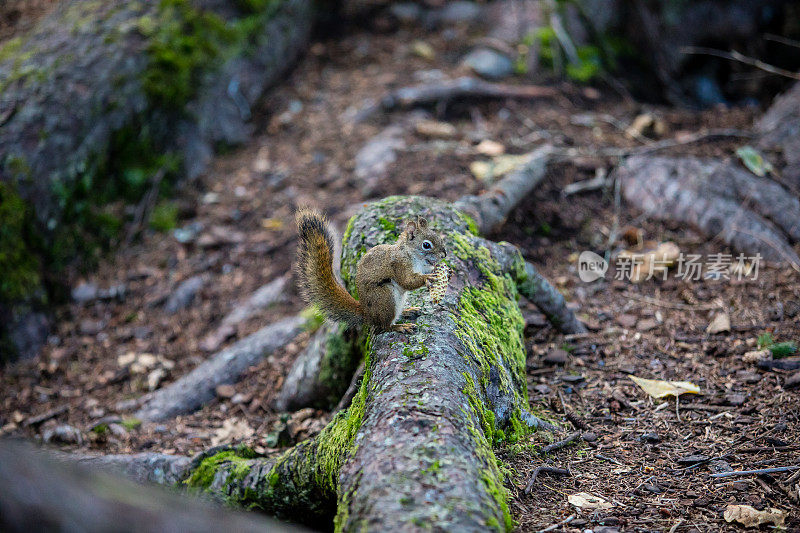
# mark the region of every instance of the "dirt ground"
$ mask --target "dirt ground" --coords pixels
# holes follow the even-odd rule
[[[630,148],[643,144],[621,131],[639,114],[649,111],[665,124],[661,139],[709,128],[749,128],[760,109],[677,110],[628,101],[613,90],[558,83],[559,97],[529,101],[484,101],[419,112],[380,113],[359,124],[351,120],[354,110],[391,89],[441,75],[462,75],[456,62],[462,39],[403,28],[391,34],[352,32],[341,38],[316,42],[295,71],[262,103],[253,141],[217,158],[205,176],[179,190],[180,227],[198,236],[184,245],[170,232],[149,231],[139,241],[105,258],[94,272],[70,272],[72,287],[86,281],[102,288],[125,285],[125,297],[59,306],[54,332],[40,359],[0,369],[0,433],[38,440],[58,423],[78,428],[82,442],[59,445],[70,451],[196,453],[215,443],[241,439],[261,451],[270,451],[270,433],[280,414],[270,407],[292,362],[307,341],[307,333],[250,370],[235,387],[199,411],[164,424],[139,424],[130,418],[132,400],[147,391],[146,375],[124,370],[120,356],[150,353],[174,363],[161,385],[189,372],[209,355],[199,345],[228,312],[260,286],[290,271],[296,242],[292,219],[296,206],[312,204],[324,210],[340,227],[363,202],[393,194],[423,194],[452,200],[488,186],[469,171],[472,161],[488,159],[475,148],[484,138],[502,144],[511,155],[528,152],[547,140],[561,146]],[[800,465],[800,392],[783,388],[788,372],[762,370],[741,358],[766,331],[779,341],[800,340],[800,283],[795,270],[761,266],[757,280],[669,280],[580,282],[576,268],[577,253],[632,247],[625,239],[638,234],[645,240],[674,242],[686,254],[734,253],[720,242],[708,241],[692,229],[650,220],[615,199],[613,185],[563,198],[564,186],[614,168],[613,158],[580,158],[553,165],[544,181],[493,238],[514,242],[568,298],[592,330],[586,337],[564,338],[525,302],[530,402],[594,434],[595,439],[542,456],[536,451],[549,437],[537,433],[530,441],[498,450],[507,465],[513,515],[520,531],[536,531],[576,515],[564,531],[715,531],[739,528],[723,521],[724,508],[732,503],[789,510],[788,531],[800,531],[797,490],[782,484],[792,473],[711,479],[713,472]],[[392,123],[400,126],[405,145],[386,174],[374,181],[355,177],[355,156],[365,143]],[[652,401],[628,376],[695,382],[701,394]],[[303,309],[293,287],[285,301],[259,312],[240,326],[223,347],[276,319]],[[169,316],[162,305],[180,282],[198,275],[206,281],[190,305]],[[663,152],[731,157],[740,141],[723,139],[672,148]],[[600,511],[577,511],[566,498],[580,491],[603,497],[614,506]],[[456,128],[447,138],[429,138],[414,126],[421,119],[443,120]],[[307,421],[295,439],[318,431],[327,421],[325,412],[305,410],[292,416]],[[539,475],[528,494],[523,491],[536,466],[568,467],[570,476]],[[716,313],[728,314],[732,331],[710,335],[705,330]],[[436,52],[433,61],[414,54],[414,39],[424,39]],[[618,119],[618,126],[602,119],[606,114]],[[48,421],[34,417],[54,412]]]

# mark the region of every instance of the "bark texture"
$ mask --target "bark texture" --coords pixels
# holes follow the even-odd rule
[[[621,180],[625,199],[652,216],[679,221],[696,227],[711,237],[718,237],[738,251],[750,255],[761,254],[765,260],[800,265],[800,260],[790,244],[800,242],[800,200],[783,186],[767,178],[757,177],[734,162],[690,157],[676,158],[649,156],[636,156],[628,159],[615,171]]]
[[[0,482],[4,486],[0,504],[0,530],[10,533],[36,531],[129,532],[158,532],[181,531],[204,532],[231,531],[251,532],[270,531],[299,531],[299,529],[261,516],[231,511],[157,487],[145,486],[72,464],[56,461],[45,453],[7,442],[0,442]]]
[[[783,178],[793,189],[796,194],[800,194],[800,83],[795,83],[791,89],[784,94],[778,97],[769,109],[757,123],[755,129],[761,135],[758,143],[761,148],[779,151],[782,155],[786,164],[781,173]]]
[[[207,164],[214,146],[241,142],[250,135],[250,110],[266,87],[278,80],[308,42],[313,13],[310,0],[277,0],[273,2],[241,2],[230,0],[179,0],[102,2],[95,0],[65,0],[27,35],[10,40],[0,47],[0,234],[18,235],[18,241],[2,244],[16,253],[0,260],[0,277],[15,282],[0,284],[0,313],[6,318],[33,302],[43,304],[41,279],[101,242],[112,240],[126,219],[125,211],[111,207],[118,199],[137,203],[151,188],[157,191],[163,177],[196,176]],[[11,202],[22,202],[12,213],[6,213],[2,206]]]

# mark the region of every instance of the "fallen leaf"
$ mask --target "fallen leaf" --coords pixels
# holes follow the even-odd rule
[[[418,56],[430,61],[434,60],[436,55],[434,49],[431,45],[424,41],[420,40],[416,40],[411,43],[411,50],[414,55]]]
[[[654,398],[661,398],[669,396],[678,396],[685,393],[699,394],[700,390],[698,386],[688,381],[675,381],[655,380],[643,378],[631,375],[630,378],[643,390],[649,395]]]
[[[774,170],[772,166],[762,155],[762,154],[749,145],[738,148],[736,153],[746,167],[754,174],[762,178],[765,174]]]
[[[496,178],[500,177],[514,170],[530,161],[530,155],[500,155],[495,157],[490,161],[475,161],[470,164],[470,170],[475,177],[486,182],[491,182]]]
[[[215,433],[211,438],[211,442],[212,446],[217,446],[224,443],[246,439],[254,435],[255,431],[245,420],[235,418],[233,419],[227,419],[223,421],[223,426],[215,431]]]
[[[715,334],[723,332],[729,332],[731,328],[730,321],[730,317],[725,313],[717,313],[706,329],[707,334]]]
[[[609,509],[613,507],[613,505],[601,497],[585,492],[582,492],[574,494],[568,496],[568,502],[575,507],[582,509]]]
[[[677,245],[671,242],[664,242],[656,244],[651,244],[649,249],[642,251],[636,251],[624,250],[617,255],[618,268],[623,269],[623,273],[629,275],[631,282],[638,283],[650,278],[659,278],[666,279],[667,269],[679,259],[681,252]]]
[[[772,524],[777,527],[783,527],[787,512],[785,511],[773,508],[760,511],[749,505],[743,505],[729,504],[724,513],[724,519],[728,522],[737,522],[747,527],[757,527],[763,524]]]
[[[430,138],[439,138],[446,139],[455,137],[457,134],[457,129],[451,124],[444,122],[429,120],[421,120],[415,124],[415,129],[418,134]]]
[[[505,151],[505,146],[497,142],[487,139],[483,139],[475,148],[477,152],[483,155],[491,156],[495,156],[502,155]]]

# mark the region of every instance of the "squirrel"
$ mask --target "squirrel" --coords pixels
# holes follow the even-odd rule
[[[371,326],[377,331],[409,332],[414,330],[415,324],[393,324],[402,314],[419,311],[419,307],[404,309],[407,291],[414,290],[434,280],[433,268],[437,263],[446,257],[446,249],[442,238],[438,233],[429,228],[427,219],[420,217],[406,221],[403,230],[395,244],[375,246],[366,252],[358,262],[356,272],[356,288],[360,299],[356,300],[334,276],[333,265],[335,254],[335,233],[321,213],[311,209],[300,209],[296,215],[299,237],[297,272],[300,291],[306,301],[317,305],[328,318],[350,324]]]

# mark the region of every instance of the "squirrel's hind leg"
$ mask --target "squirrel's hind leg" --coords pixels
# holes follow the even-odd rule
[[[402,333],[410,333],[416,330],[417,327],[416,324],[410,323],[402,323],[398,324],[394,324],[389,327],[390,331]]]

